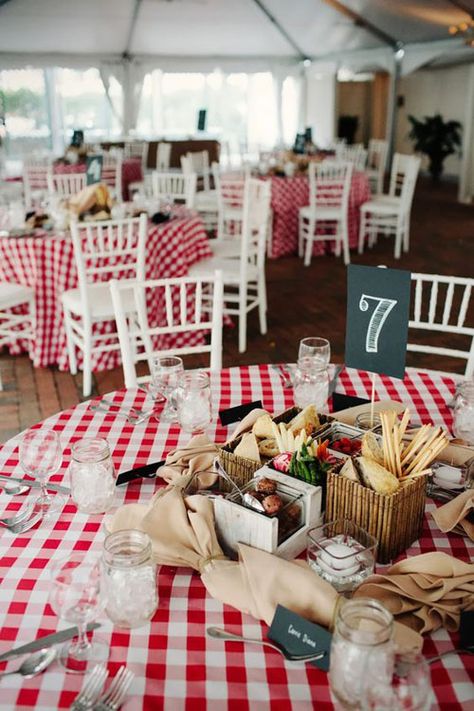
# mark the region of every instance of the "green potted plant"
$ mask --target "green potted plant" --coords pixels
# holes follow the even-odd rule
[[[440,114],[432,116],[425,116],[422,121],[409,114],[408,118],[412,126],[409,137],[414,143],[415,150],[425,154],[429,159],[429,170],[434,181],[438,181],[443,171],[443,163],[446,157],[456,152],[457,148],[461,145],[461,124],[457,121],[449,121],[445,122]]]

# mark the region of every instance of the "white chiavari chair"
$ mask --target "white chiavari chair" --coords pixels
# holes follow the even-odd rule
[[[354,170],[363,171],[366,169],[368,151],[367,151],[362,144],[356,144],[348,145],[340,143],[336,145],[336,161],[349,162],[354,165]]]
[[[414,288],[409,326],[410,329],[463,336],[470,340],[469,346],[465,351],[455,348],[408,342],[407,351],[413,352],[433,354],[459,358],[466,360],[465,377],[474,377],[474,322],[472,318],[472,308],[471,299],[474,289],[474,278],[468,278],[418,273],[412,273],[411,277]],[[468,321],[469,312],[471,316],[471,321],[469,326]]]
[[[122,202],[122,164],[123,162],[122,153],[114,151],[114,153],[104,152],[101,176],[101,182],[107,185],[113,195],[118,202]]]
[[[394,256],[398,259],[401,255],[402,248],[407,253],[409,249],[409,234],[411,210],[420,163],[420,158],[414,156],[395,154],[393,161],[391,174],[390,187],[388,195],[383,194],[363,204],[360,209],[359,254],[363,252],[365,241],[368,237],[369,248],[375,244],[378,234],[382,234],[387,237],[395,236]]]
[[[340,255],[342,247],[344,263],[349,265],[350,259],[349,246],[348,223],[349,196],[354,165],[350,162],[343,162],[327,160],[318,164],[312,162],[309,166],[309,205],[301,208],[299,212],[299,256],[304,256],[304,265],[308,266],[311,261],[314,241],[336,241],[336,256]],[[327,230],[333,228],[333,233]]]
[[[137,378],[136,363],[146,360],[151,373],[152,359],[157,356],[210,353],[210,371],[220,371],[222,362],[223,290],[222,275],[218,270],[196,278],[189,276],[175,278],[141,281],[125,280],[121,281],[111,280],[110,286],[122,357],[125,385],[126,389],[135,387],[138,382],[149,378]],[[171,336],[177,337],[191,333],[204,336],[210,332],[211,336],[209,345],[203,339],[199,344],[183,346],[175,345],[171,348],[161,347],[164,338]],[[130,306],[133,302],[134,308],[134,319],[130,318]]]
[[[203,220],[205,226],[208,231],[217,230],[218,226],[218,208],[217,189],[211,190],[203,190],[196,192],[194,200],[194,207],[200,214]],[[186,175],[196,174],[190,152],[188,154],[181,156],[180,161],[183,174]]]
[[[182,203],[188,208],[193,208],[195,199],[197,178],[196,174],[167,173],[155,171],[152,175],[152,183],[153,197],[159,200],[165,200],[174,203]]]
[[[86,187],[86,173],[69,173],[61,174],[49,173],[47,177],[49,193],[52,196],[62,199],[70,198],[78,193]]]
[[[244,184],[243,212],[242,217],[242,236],[240,240],[240,259],[214,257],[194,265],[190,270],[190,275],[198,277],[210,270],[220,269],[223,275],[225,312],[239,316],[239,352],[245,352],[247,344],[247,315],[251,310],[258,308],[261,334],[267,333],[267,322],[266,318],[267,304],[265,270],[266,243],[270,212],[271,182],[248,178]]]
[[[91,367],[92,355],[119,349],[116,333],[94,333],[94,325],[114,319],[114,312],[108,282],[113,278],[131,278],[144,281],[145,269],[145,248],[147,229],[147,217],[143,213],[140,218],[108,221],[97,223],[84,223],[72,222],[71,233],[78,276],[78,288],[65,291],[61,297],[64,314],[70,370],[73,375],[77,373],[76,347],[83,353],[83,393],[85,397],[90,395],[92,372]]]
[[[35,318],[35,297],[34,290],[30,287],[15,283],[0,282],[0,350],[3,345],[8,345],[14,341],[23,340],[34,340]],[[0,390],[3,389],[2,382],[0,373]],[[16,307],[23,307],[21,313]]]
[[[186,157],[190,163],[193,172],[196,173],[198,180],[198,185],[202,184],[203,192],[210,193],[210,179],[211,171],[209,161],[209,152],[206,150],[201,151],[187,152]]]
[[[49,191],[48,179],[48,175],[52,173],[52,159],[50,156],[36,157],[32,156],[24,159],[23,170],[23,186],[25,201],[25,205],[27,210],[33,209],[34,207],[46,198]]]
[[[370,139],[368,149],[368,156],[366,173],[368,176],[372,191],[375,195],[379,195],[383,193],[383,186],[388,154],[388,141],[377,139]]]
[[[165,172],[169,171],[170,167],[170,163],[172,143],[159,141],[156,153],[156,160],[155,169],[160,172]]]

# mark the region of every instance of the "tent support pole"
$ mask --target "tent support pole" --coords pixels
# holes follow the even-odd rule
[[[401,66],[404,52],[399,49],[393,55],[393,62],[392,71],[390,75],[390,88],[387,107],[387,120],[386,139],[388,142],[388,165],[390,165],[392,160],[395,147],[396,129],[398,108],[397,107],[397,99],[400,76],[401,76]]]

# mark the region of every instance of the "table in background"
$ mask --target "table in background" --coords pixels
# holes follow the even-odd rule
[[[35,236],[21,237],[0,237],[0,281],[17,282],[35,288],[36,320],[35,340],[29,345],[29,353],[35,367],[45,367],[58,364],[60,370],[69,370],[62,306],[59,298],[65,290],[77,287],[77,273],[74,258],[72,241],[69,232],[53,234],[38,230]],[[194,213],[181,208],[178,216],[165,223],[155,226],[150,223],[146,245],[146,278],[178,277],[186,275],[193,264],[213,255],[201,218]],[[92,370],[97,371],[114,368],[121,363],[118,350],[108,353],[92,354]],[[201,335],[190,333],[176,335],[169,345],[195,344]],[[115,325],[111,323],[100,327],[101,332],[111,331]],[[18,346],[12,345],[11,353],[18,352]],[[79,366],[82,361],[82,354],[78,352]]]
[[[111,645],[110,670],[114,674],[122,663],[135,671],[134,694],[124,705],[124,711],[163,709],[167,711],[219,711],[223,709],[279,710],[307,711],[332,709],[326,673],[312,666],[287,662],[279,653],[255,645],[225,644],[205,636],[207,625],[223,626],[245,636],[266,637],[267,625],[209,597],[197,574],[189,569],[163,566],[158,571],[159,607],[151,623],[135,630],[115,629],[106,619],[98,633]],[[77,550],[100,553],[104,536],[101,528],[102,516],[79,514],[71,503],[67,505],[57,521],[12,538],[4,529],[0,531],[0,652],[56,630],[60,625],[48,603],[48,567],[51,560]],[[52,479],[60,482],[65,475],[72,442],[83,437],[102,436],[108,440],[118,472],[162,459],[164,454],[190,438],[176,426],[151,420],[136,427],[113,415],[92,412],[87,402],[47,419],[44,424],[59,431],[65,454],[61,472]],[[384,377],[376,377],[376,399],[399,399],[412,409],[412,423],[429,422],[451,426],[451,411],[446,407],[460,378],[442,373],[419,373],[409,368],[404,382]],[[215,411],[260,398],[267,409],[278,412],[292,405],[292,390],[283,388],[279,374],[267,365],[229,368],[211,378]],[[0,711],[15,709],[45,711],[68,708],[83,682],[80,677],[68,675],[57,666],[28,682],[15,675],[1,680]],[[473,657],[452,655],[430,668],[438,709],[462,710],[472,698]],[[429,514],[436,505],[429,499],[421,538],[405,553],[410,556],[439,549],[467,562],[474,556],[474,544],[462,536],[440,533]],[[370,395],[371,381],[369,374],[348,369],[341,372],[337,391],[366,398]],[[117,504],[148,501],[158,483],[148,480],[130,483],[116,491]],[[425,638],[424,652],[428,657],[457,646],[458,636],[441,629]],[[0,448],[0,471],[18,476],[23,473],[18,465],[18,436]],[[141,390],[118,391],[112,397],[123,405],[143,407],[145,395]],[[222,443],[233,429],[213,424],[208,435]]]
[[[272,190],[271,205],[273,213],[272,238],[271,249],[269,255],[274,258],[297,253],[298,245],[298,220],[299,208],[309,204],[309,179],[307,175],[302,175],[289,178],[276,176],[269,178],[272,182]],[[353,172],[349,198],[348,218],[349,248],[356,248],[358,244],[358,239],[360,212],[360,206],[370,198],[370,185],[367,175],[362,172]],[[335,242],[315,242],[313,248],[313,255],[319,255],[324,253],[326,243],[334,250]]]
[[[140,158],[128,158],[122,160],[122,197],[125,201],[129,200],[129,187],[130,183],[143,181],[143,177],[142,164]],[[60,174],[85,172],[87,163],[83,162],[72,164],[58,162],[53,165],[53,171]]]

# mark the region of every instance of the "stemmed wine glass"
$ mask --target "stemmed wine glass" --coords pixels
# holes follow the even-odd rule
[[[160,395],[166,398],[166,404],[160,416],[160,420],[166,422],[171,422],[177,420],[177,414],[174,399],[174,395],[179,383],[179,379],[184,370],[182,358],[173,356],[155,357],[152,362],[151,373],[151,380],[149,390],[154,400]]]
[[[54,430],[42,429],[33,429],[26,432],[23,436],[19,446],[19,459],[20,465],[25,472],[39,481],[41,485],[41,494],[33,505],[41,508],[44,516],[49,513],[53,513],[61,509],[67,498],[59,494],[52,495],[47,493],[47,482],[50,476],[59,470],[62,458],[62,452],[58,434]]]
[[[99,558],[81,553],[73,553],[57,562],[52,568],[51,579],[51,587],[49,601],[54,612],[63,620],[76,625],[78,629],[78,638],[67,643],[60,649],[59,660],[66,670],[75,673],[85,673],[91,669],[97,664],[105,662],[109,655],[109,649],[106,644],[96,639],[91,643],[87,636],[87,625],[95,620],[105,606],[105,600],[100,587],[101,575]]]

